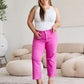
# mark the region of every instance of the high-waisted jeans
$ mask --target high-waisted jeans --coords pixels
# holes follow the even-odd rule
[[[58,41],[57,30],[56,30],[53,34],[52,29],[48,29],[50,30],[45,30],[43,31],[35,30],[41,34],[41,36],[40,34],[41,39],[37,39],[34,34],[34,36],[33,36],[32,51],[32,73],[33,77],[32,75],[33,80],[37,79],[41,79],[41,61],[42,55],[44,51],[45,48],[46,50],[46,57],[47,71],[47,76],[52,77],[56,76],[56,54]]]

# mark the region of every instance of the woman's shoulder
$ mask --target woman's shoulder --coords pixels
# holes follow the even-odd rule
[[[30,12],[35,11],[36,11],[39,6],[40,5],[35,5],[31,8]]]
[[[56,12],[58,9],[56,6],[51,6],[53,7]]]
[[[39,7],[39,5],[36,5],[35,10],[36,11]]]
[[[58,8],[56,6],[52,5],[53,8]]]

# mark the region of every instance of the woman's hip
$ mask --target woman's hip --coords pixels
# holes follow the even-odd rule
[[[41,39],[37,39],[34,34],[34,39],[41,40],[54,39],[58,38],[57,31],[53,32],[53,29],[48,29],[50,30],[45,30],[41,31],[37,30],[36,31],[40,33],[40,35]]]

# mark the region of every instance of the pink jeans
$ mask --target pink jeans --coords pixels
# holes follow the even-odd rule
[[[42,55],[44,51],[45,48],[46,50],[46,57],[47,71],[47,76],[52,77],[56,76],[56,53],[58,41],[57,31],[56,30],[53,34],[52,29],[48,29],[50,30],[45,30],[43,31],[35,30],[41,34],[41,36],[40,34],[41,39],[37,39],[34,34],[33,38],[32,51],[32,71],[33,75],[32,73],[33,77],[32,76],[33,80],[37,79],[41,79],[41,61]]]

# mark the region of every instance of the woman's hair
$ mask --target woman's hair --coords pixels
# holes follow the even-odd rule
[[[41,0],[38,0],[38,4],[40,7],[40,16],[41,20],[44,20],[45,15],[44,17],[46,11],[43,7],[42,2],[41,4]],[[52,6],[51,0],[49,0],[49,5]]]

